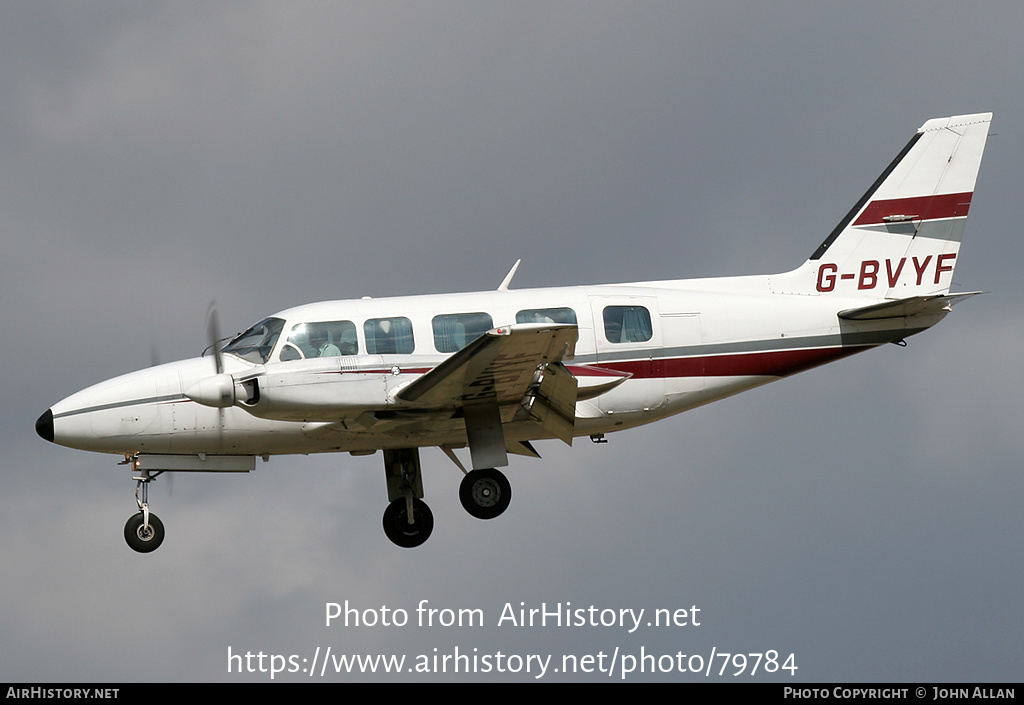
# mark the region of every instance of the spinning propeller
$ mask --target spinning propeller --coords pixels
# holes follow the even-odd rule
[[[219,347],[219,324],[215,302],[211,302],[208,312],[208,322],[207,331],[213,353],[215,371],[215,375],[204,379],[184,390],[185,395],[192,400],[203,405],[222,409],[233,406],[235,402],[235,382],[232,376],[224,372],[222,352]]]

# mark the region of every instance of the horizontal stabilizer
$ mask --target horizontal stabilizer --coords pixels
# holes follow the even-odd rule
[[[864,320],[885,319],[916,316],[928,316],[950,311],[951,307],[967,297],[982,293],[978,291],[953,294],[939,294],[927,296],[918,296],[885,302],[868,306],[840,311],[837,317],[848,320]]]

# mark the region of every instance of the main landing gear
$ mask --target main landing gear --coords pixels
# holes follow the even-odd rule
[[[433,518],[429,508],[422,500],[423,492],[418,449],[404,449],[384,450],[384,460],[388,492],[389,504],[383,516],[383,528],[386,535],[393,543],[404,548],[412,548],[420,545],[426,541],[433,529]]]
[[[154,480],[161,472],[152,473],[147,469],[142,469],[139,476],[132,478],[137,481],[136,498],[140,511],[129,519],[125,525],[124,534],[127,544],[134,550],[141,553],[147,553],[155,550],[161,545],[165,534],[163,524],[157,516],[149,512],[148,497],[148,483]],[[138,466],[134,457],[125,461],[131,463],[136,469]]]
[[[404,548],[411,548],[419,546],[426,541],[433,529],[433,517],[428,505],[419,498],[398,498],[391,502],[386,509],[383,516],[383,526],[385,533],[390,540],[397,545]]]
[[[418,448],[384,450],[384,461],[388,487],[389,503],[383,515],[383,530],[390,541],[403,548],[412,548],[423,544],[429,537],[433,527],[433,516],[427,504],[422,500],[423,494]],[[503,473],[491,468],[466,471],[450,451],[445,451],[466,474],[461,483],[459,493],[461,503],[469,514],[480,519],[496,518],[508,508],[511,498],[511,485]]]
[[[478,469],[467,473],[460,484],[459,495],[462,505],[469,514],[480,519],[489,519],[497,517],[505,511],[509,505],[511,498],[511,486],[504,474],[495,469]]]

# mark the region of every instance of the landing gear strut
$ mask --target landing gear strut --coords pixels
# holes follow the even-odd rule
[[[509,505],[511,498],[511,486],[504,474],[495,469],[478,469],[469,472],[465,475],[460,485],[459,495],[461,503],[468,513],[476,518],[485,519],[495,518],[504,512]]]
[[[165,533],[163,525],[159,518],[154,514],[150,513],[148,502],[148,483],[154,480],[155,476],[147,469],[142,469],[139,476],[132,478],[137,481],[136,498],[140,511],[129,519],[125,525],[124,534],[127,544],[134,550],[141,553],[146,553],[156,550],[162,543]],[[128,460],[136,468],[135,458]]]
[[[424,543],[431,534],[433,527],[433,516],[427,504],[422,501],[423,493],[418,448],[384,450],[384,461],[390,503],[383,516],[383,528],[386,535],[394,544],[406,548],[416,547]]]

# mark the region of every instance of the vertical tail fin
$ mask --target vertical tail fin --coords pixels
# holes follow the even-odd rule
[[[992,116],[988,113],[928,120],[917,132],[914,137],[801,268],[773,280],[773,290],[797,293],[809,292],[895,299],[948,293]]]

